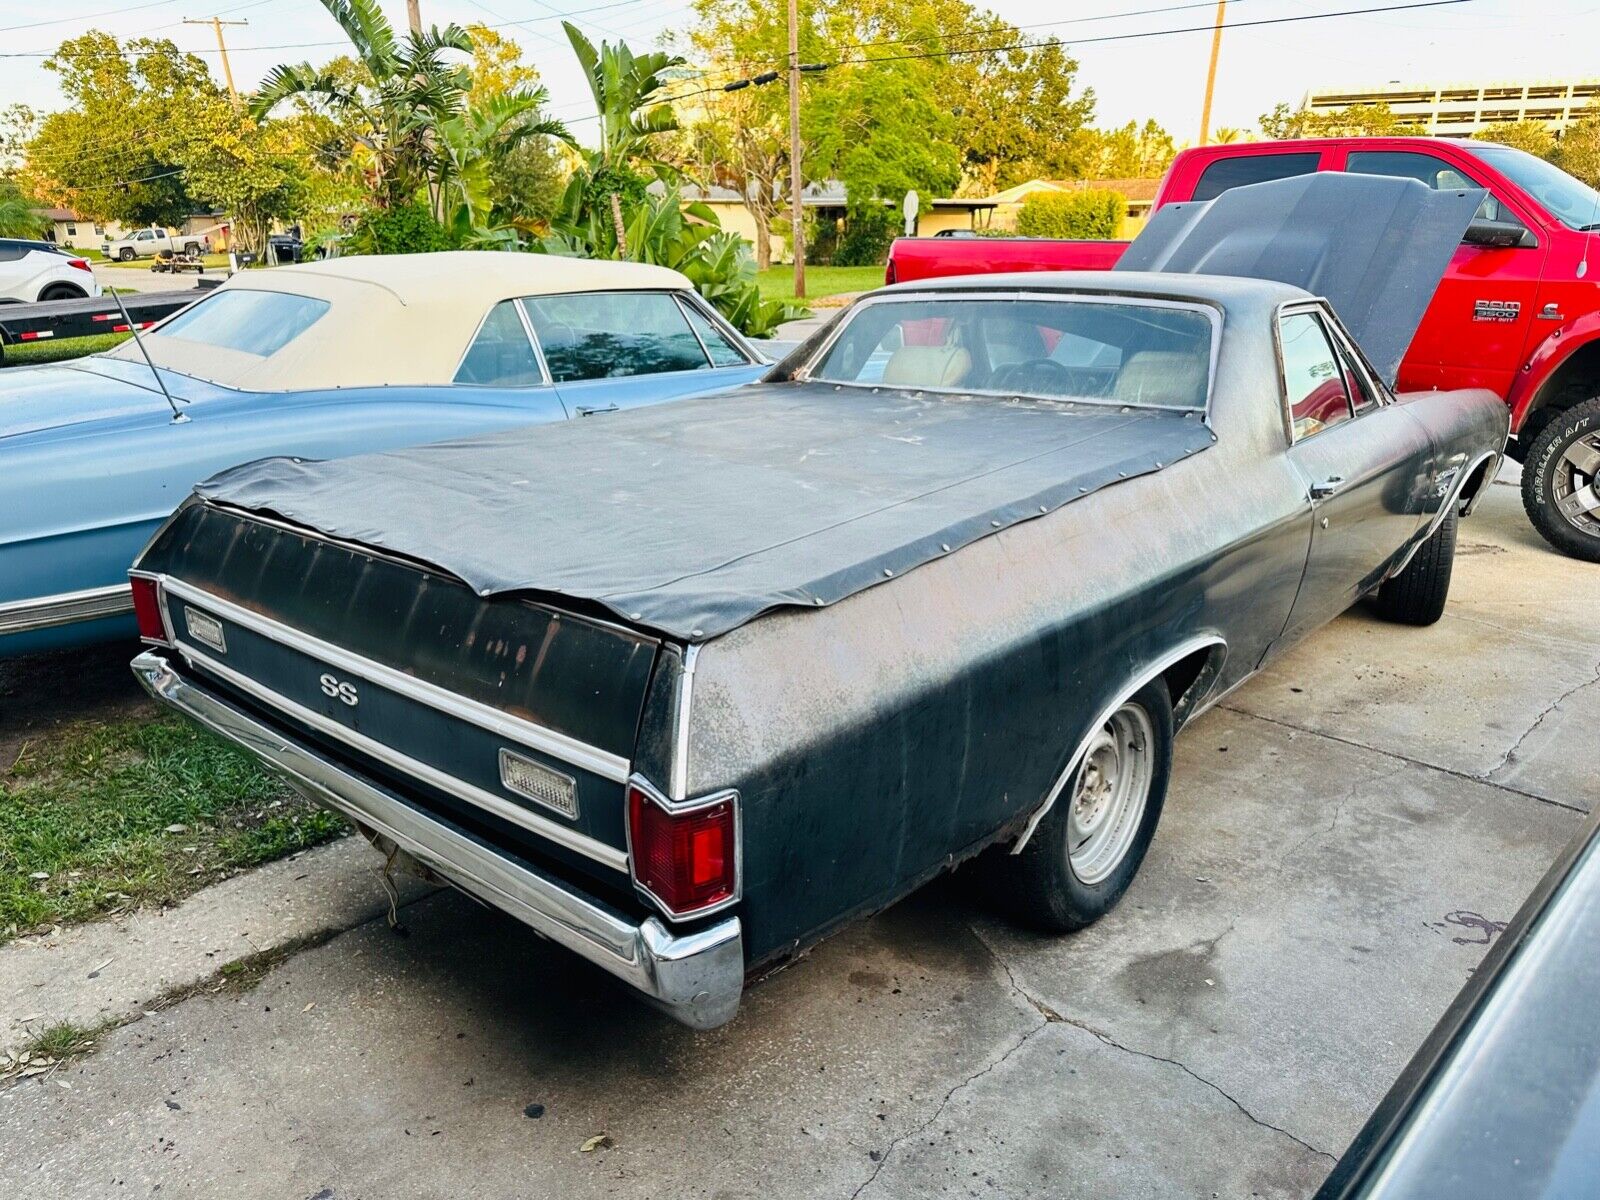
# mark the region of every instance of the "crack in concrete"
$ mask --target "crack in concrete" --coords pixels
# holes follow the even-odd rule
[[[1014,994],[1019,996],[1044,1017],[1044,1024],[1029,1033],[1007,1056],[1051,1023],[1063,1023],[1088,1033],[1107,1046],[1138,1057],[1176,1067],[1194,1080],[1218,1094],[1253,1124],[1284,1136],[1304,1149],[1333,1163],[1338,1157],[1312,1145],[1288,1130],[1260,1118],[1234,1096],[1215,1082],[1201,1075],[1177,1058],[1160,1055],[1121,1043],[1103,1031],[1082,1020],[1064,1015],[1021,985],[1008,962],[976,928],[968,926],[974,936],[1005,975]],[[1234,930],[1236,920],[1209,942],[1213,947]],[[980,1074],[999,1065],[998,1061]]]
[[[1521,789],[1502,781],[1490,779],[1340,736],[1221,703],[1214,706],[1218,710],[1334,742],[1468,782],[1482,784],[1510,794],[1581,815],[1587,815],[1587,811],[1579,806]],[[1588,682],[1578,688],[1592,686]]]
[[[1350,804],[1363,792],[1374,785],[1394,777],[1407,769],[1410,763],[1402,760],[1399,765],[1388,769],[1380,769],[1354,782],[1340,799],[1333,804],[1331,817],[1325,829],[1312,829],[1294,843],[1279,856],[1277,860],[1280,869],[1313,840],[1332,836]]]
[[[1595,665],[1595,677],[1578,684],[1569,689],[1541,711],[1531,724],[1507,751],[1502,756],[1496,766],[1477,778],[1485,782],[1499,783],[1493,777],[1513,763],[1517,752],[1528,738],[1564,703],[1579,693],[1600,682],[1600,662]]]

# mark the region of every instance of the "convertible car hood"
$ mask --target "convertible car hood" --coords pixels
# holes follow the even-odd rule
[[[630,622],[690,641],[716,637],[776,607],[826,605],[1127,477],[1152,472],[1211,445],[1215,436],[1196,415],[1169,411],[957,397],[940,398],[813,384],[753,385],[730,394],[398,451],[323,462],[270,458],[229,470],[198,486],[198,495],[427,563],[454,575],[485,596],[513,591],[582,598],[607,607]]]
[[[1393,387],[1400,362],[1485,192],[1479,189],[1435,191],[1414,180],[1358,174],[1323,172],[1230,189],[1211,201],[1168,204],[1157,211],[1113,269],[1239,276],[1290,283],[1327,299],[1385,381]]]

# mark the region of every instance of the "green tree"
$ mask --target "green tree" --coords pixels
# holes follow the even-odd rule
[[[1262,115],[1259,120],[1262,135],[1269,139],[1392,135],[1401,131],[1398,119],[1386,103],[1354,105],[1341,109],[1317,112],[1307,109],[1291,109],[1287,103],[1280,102],[1271,112]]]
[[[308,62],[278,65],[267,75],[251,105],[251,113],[260,121],[286,100],[299,100],[354,130],[369,159],[367,168],[372,199],[382,208],[406,202],[425,189],[436,213],[441,202],[441,159],[438,148],[437,127],[464,112],[471,76],[466,64],[449,59],[450,52],[469,53],[473,47],[467,32],[456,24],[397,35],[375,0],[320,0],[348,38],[362,72],[356,77],[328,66],[314,69]]]
[[[1031,196],[1024,202],[1017,216],[1017,232],[1024,236],[1075,239],[1111,239],[1117,236],[1127,210],[1126,200],[1121,194],[1109,189],[1089,189],[1067,193],[1044,193]]]
[[[1585,116],[1569,125],[1560,138],[1553,161],[1560,168],[1593,187],[1600,187],[1600,114]]]
[[[0,237],[25,238],[43,237],[50,224],[39,212],[36,204],[23,193],[16,183],[8,179],[0,178]]]
[[[957,56],[943,86],[949,93],[950,110],[958,116],[956,138],[962,150],[967,192],[983,196],[1034,178],[1072,178],[1084,175],[1088,126],[1094,116],[1095,98],[1091,89],[1074,92],[1079,63],[1058,43],[1053,41],[1037,47],[992,54]],[[1018,30],[995,19],[988,44],[1000,44],[1020,36]]]
[[[1473,139],[1497,143],[1517,148],[1549,161],[1554,161],[1557,154],[1557,140],[1554,134],[1543,122],[1523,120],[1488,125],[1473,134]]]
[[[473,24],[466,27],[473,44],[466,126],[480,132],[495,131],[492,137],[478,148],[488,157],[483,166],[483,189],[494,224],[511,223],[532,227],[546,222],[558,210],[566,174],[561,146],[573,140],[564,126],[550,120],[544,109],[548,97],[535,68],[523,61],[521,45],[485,25]],[[509,97],[528,97],[513,120],[508,120],[503,106]]]
[[[269,122],[259,125],[237,111],[228,99],[218,94],[199,107],[179,131],[175,157],[183,165],[185,188],[192,195],[227,213],[241,250],[262,254],[272,222],[304,213],[309,156],[296,125],[290,122]]]
[[[177,225],[195,206],[184,186],[178,149],[182,130],[202,106],[220,94],[199,56],[181,53],[170,40],[139,38],[123,44],[100,30],[64,41],[44,66],[56,74],[69,107],[46,116],[27,148],[27,164],[20,173],[25,189],[42,201],[71,208],[86,217],[132,224]]]
[[[1163,174],[1177,153],[1174,138],[1157,122],[1151,118],[1142,125],[1132,121],[1117,129],[1088,131],[1081,139],[1083,144],[1080,154],[1082,173],[1080,177],[1102,179],[1135,179],[1156,178]]]

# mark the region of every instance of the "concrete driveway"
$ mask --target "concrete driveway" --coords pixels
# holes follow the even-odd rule
[[[1181,740],[1169,806],[1146,867],[1118,912],[1087,933],[1057,940],[1020,932],[989,916],[956,879],[938,883],[752,988],[736,1023],[697,1036],[638,1005],[604,976],[448,891],[403,906],[404,938],[372,919],[287,959],[250,992],[195,997],[126,1024],[70,1070],[0,1090],[0,1194],[17,1197],[214,1196],[342,1200],[413,1197],[1290,1197],[1311,1193],[1595,798],[1593,732],[1600,724],[1600,568],[1557,557],[1528,528],[1514,488],[1499,485],[1463,531],[1451,609],[1426,631],[1385,625],[1361,610],[1346,616],[1197,722]]]

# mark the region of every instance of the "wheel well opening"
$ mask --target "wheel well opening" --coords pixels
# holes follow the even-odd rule
[[[1199,690],[1195,686],[1204,677],[1208,682],[1214,673],[1214,664],[1220,664],[1223,647],[1219,645],[1211,645],[1197,649],[1166,668],[1161,675],[1167,687],[1175,715],[1186,710],[1188,704],[1195,699]]]
[[[1463,485],[1457,497],[1457,506],[1464,514],[1469,513],[1489,479],[1491,468],[1495,466],[1496,460],[1491,457],[1479,464],[1472,472]]]
[[[1523,445],[1531,444],[1546,423],[1562,410],[1600,395],[1600,340],[1594,340],[1578,348],[1557,368],[1540,388],[1517,434],[1518,440]]]

